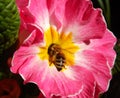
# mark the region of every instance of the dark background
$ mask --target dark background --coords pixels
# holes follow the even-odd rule
[[[119,0],[110,0],[111,8],[111,29],[118,39],[119,37],[120,39],[120,5]]]

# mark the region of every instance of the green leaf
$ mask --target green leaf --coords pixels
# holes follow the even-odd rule
[[[7,49],[14,44],[18,36],[19,22],[19,16],[17,8],[15,2],[15,0],[0,0],[0,56],[3,52],[3,51]]]

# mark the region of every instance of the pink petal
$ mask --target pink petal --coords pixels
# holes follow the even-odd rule
[[[100,94],[104,92],[105,91],[102,91],[100,90],[98,85],[96,85],[95,90],[94,98],[99,98]]]
[[[28,58],[33,58],[34,61],[34,54],[35,56],[38,52],[39,54],[39,48],[35,46],[27,47],[26,46],[24,47],[25,46],[21,47],[15,52],[12,60],[12,64],[11,71],[15,73],[19,73],[19,69],[21,66],[25,66],[26,68],[26,65],[24,65],[25,61],[29,60],[28,59]],[[31,57],[29,57],[29,56],[30,56]]]
[[[16,3],[19,9],[22,9],[28,5],[29,0],[16,0]]]
[[[30,12],[27,7],[29,3],[30,0],[16,0],[16,5],[17,5],[20,16],[20,22],[22,19],[22,21],[31,23],[35,22],[35,18],[34,17]]]
[[[76,78],[77,79],[79,80],[80,78],[80,82],[81,81],[83,85],[82,84],[82,89],[79,94],[76,94],[72,96],[71,96],[66,98],[92,98],[94,97],[95,87],[96,85],[93,77],[91,73],[92,72],[90,72],[84,68],[80,67],[76,65],[77,66],[75,66],[70,69],[74,70],[75,74],[74,72],[74,75],[77,75]],[[60,97],[54,97],[57,98],[65,98],[67,97],[62,97],[64,96]],[[74,86],[75,85],[71,86],[74,87]]]
[[[17,0],[17,4],[20,10],[20,14],[22,19],[27,23],[34,23],[39,26],[43,28],[43,30],[44,30],[48,29],[49,25],[49,18],[47,6],[46,0],[29,0],[26,2],[23,0]],[[21,7],[21,2],[25,2],[26,3],[22,6]]]
[[[26,24],[21,20],[19,32],[18,34],[20,46],[22,44],[25,39],[29,36],[30,32],[28,32]]]
[[[64,25],[64,19],[63,21],[64,15],[65,5],[67,0],[47,0],[47,4],[49,13],[50,20],[50,24],[57,27],[57,31],[58,30],[61,28],[62,28],[63,23]]]
[[[25,39],[29,41],[26,41],[26,43],[29,43],[29,44],[31,43],[32,45],[33,43],[39,43],[40,42],[43,41],[43,35],[42,32],[40,31],[41,29],[36,26],[36,25],[33,24],[25,24],[23,21],[20,26],[20,30],[19,30],[19,40],[21,45],[24,42],[25,45],[25,42],[24,41],[25,41]],[[29,42],[30,40],[31,42]],[[29,40],[28,39],[29,39]]]
[[[78,42],[83,41],[88,41],[90,39],[98,38],[102,37],[105,32],[106,27],[104,21],[104,20],[101,14],[101,10],[99,9],[94,9],[92,4],[91,1],[87,0],[68,0],[65,6],[65,13],[64,22],[63,27],[64,25],[63,30],[65,32],[72,32],[74,37],[74,40]]]
[[[81,58],[77,59],[79,60],[75,62],[79,63],[77,64],[86,68],[90,71],[91,71],[91,72],[95,78],[96,82],[97,82],[98,88],[100,91],[101,92],[106,91],[108,88],[108,84],[111,78],[111,71],[109,67],[108,63],[105,57],[103,57],[105,56],[95,51],[90,50],[86,50],[81,53],[79,53],[79,57]]]
[[[103,56],[104,54],[104,56],[107,60],[110,67],[112,68],[113,67],[116,55],[115,51],[113,49],[116,42],[116,40],[115,36],[112,34],[113,33],[108,30],[107,29],[103,37],[104,38],[93,40],[92,39],[89,46],[92,50],[93,49],[98,52],[102,54]]]
[[[84,69],[84,68],[77,67],[75,68],[71,68],[72,72],[73,70],[73,75],[75,79],[74,80],[69,77],[65,77],[67,76],[61,72],[57,72],[56,69],[53,68],[51,71],[49,69],[45,69],[43,73],[43,70],[42,69],[38,71],[42,74],[39,74],[40,78],[39,76],[39,80],[38,82],[38,77],[35,77],[34,75],[34,81],[36,81],[39,87],[43,92],[46,96],[48,98],[53,95],[58,95],[66,97],[69,96],[69,97],[72,96],[80,95],[78,94],[85,92],[83,93],[87,95],[85,96],[93,96],[95,85],[94,84],[94,79],[90,72]],[[88,77],[89,75],[89,79]],[[72,85],[72,89],[71,87]]]
[[[43,77],[42,73],[40,76],[41,78],[41,82],[37,81],[38,85],[40,88],[45,94],[47,98],[48,98],[53,95],[67,96],[74,95],[75,93],[78,94],[80,93],[78,92],[82,90],[82,85],[81,81],[77,79],[78,80],[73,80],[67,77],[61,72],[57,72],[56,68],[53,68],[53,70],[52,68],[50,72],[50,68],[46,73],[46,69],[44,72],[45,74]],[[73,86],[72,88],[70,87]],[[42,78],[44,77],[44,79]]]
[[[77,72],[74,74],[82,73],[84,74],[79,75],[81,80],[83,84],[83,89],[80,93],[80,94],[74,96],[71,98],[93,98],[94,96],[95,89],[96,83],[93,76],[90,71],[85,69],[84,67],[79,67],[81,68],[77,67],[80,65],[74,67],[76,68],[75,72]],[[72,69],[74,69],[73,67]]]

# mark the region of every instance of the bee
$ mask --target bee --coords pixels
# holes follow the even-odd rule
[[[48,49],[48,52],[50,65],[53,63],[58,71],[59,71],[63,70],[61,69],[66,67],[65,66],[66,61],[64,53],[63,53],[61,48],[58,44],[54,44],[54,43],[50,45]]]

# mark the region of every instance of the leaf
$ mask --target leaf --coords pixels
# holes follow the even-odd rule
[[[17,38],[17,36],[19,25],[19,15],[17,11],[17,6],[16,8],[15,0],[0,0],[0,55],[2,54],[4,50],[8,49],[12,44],[14,44]]]

